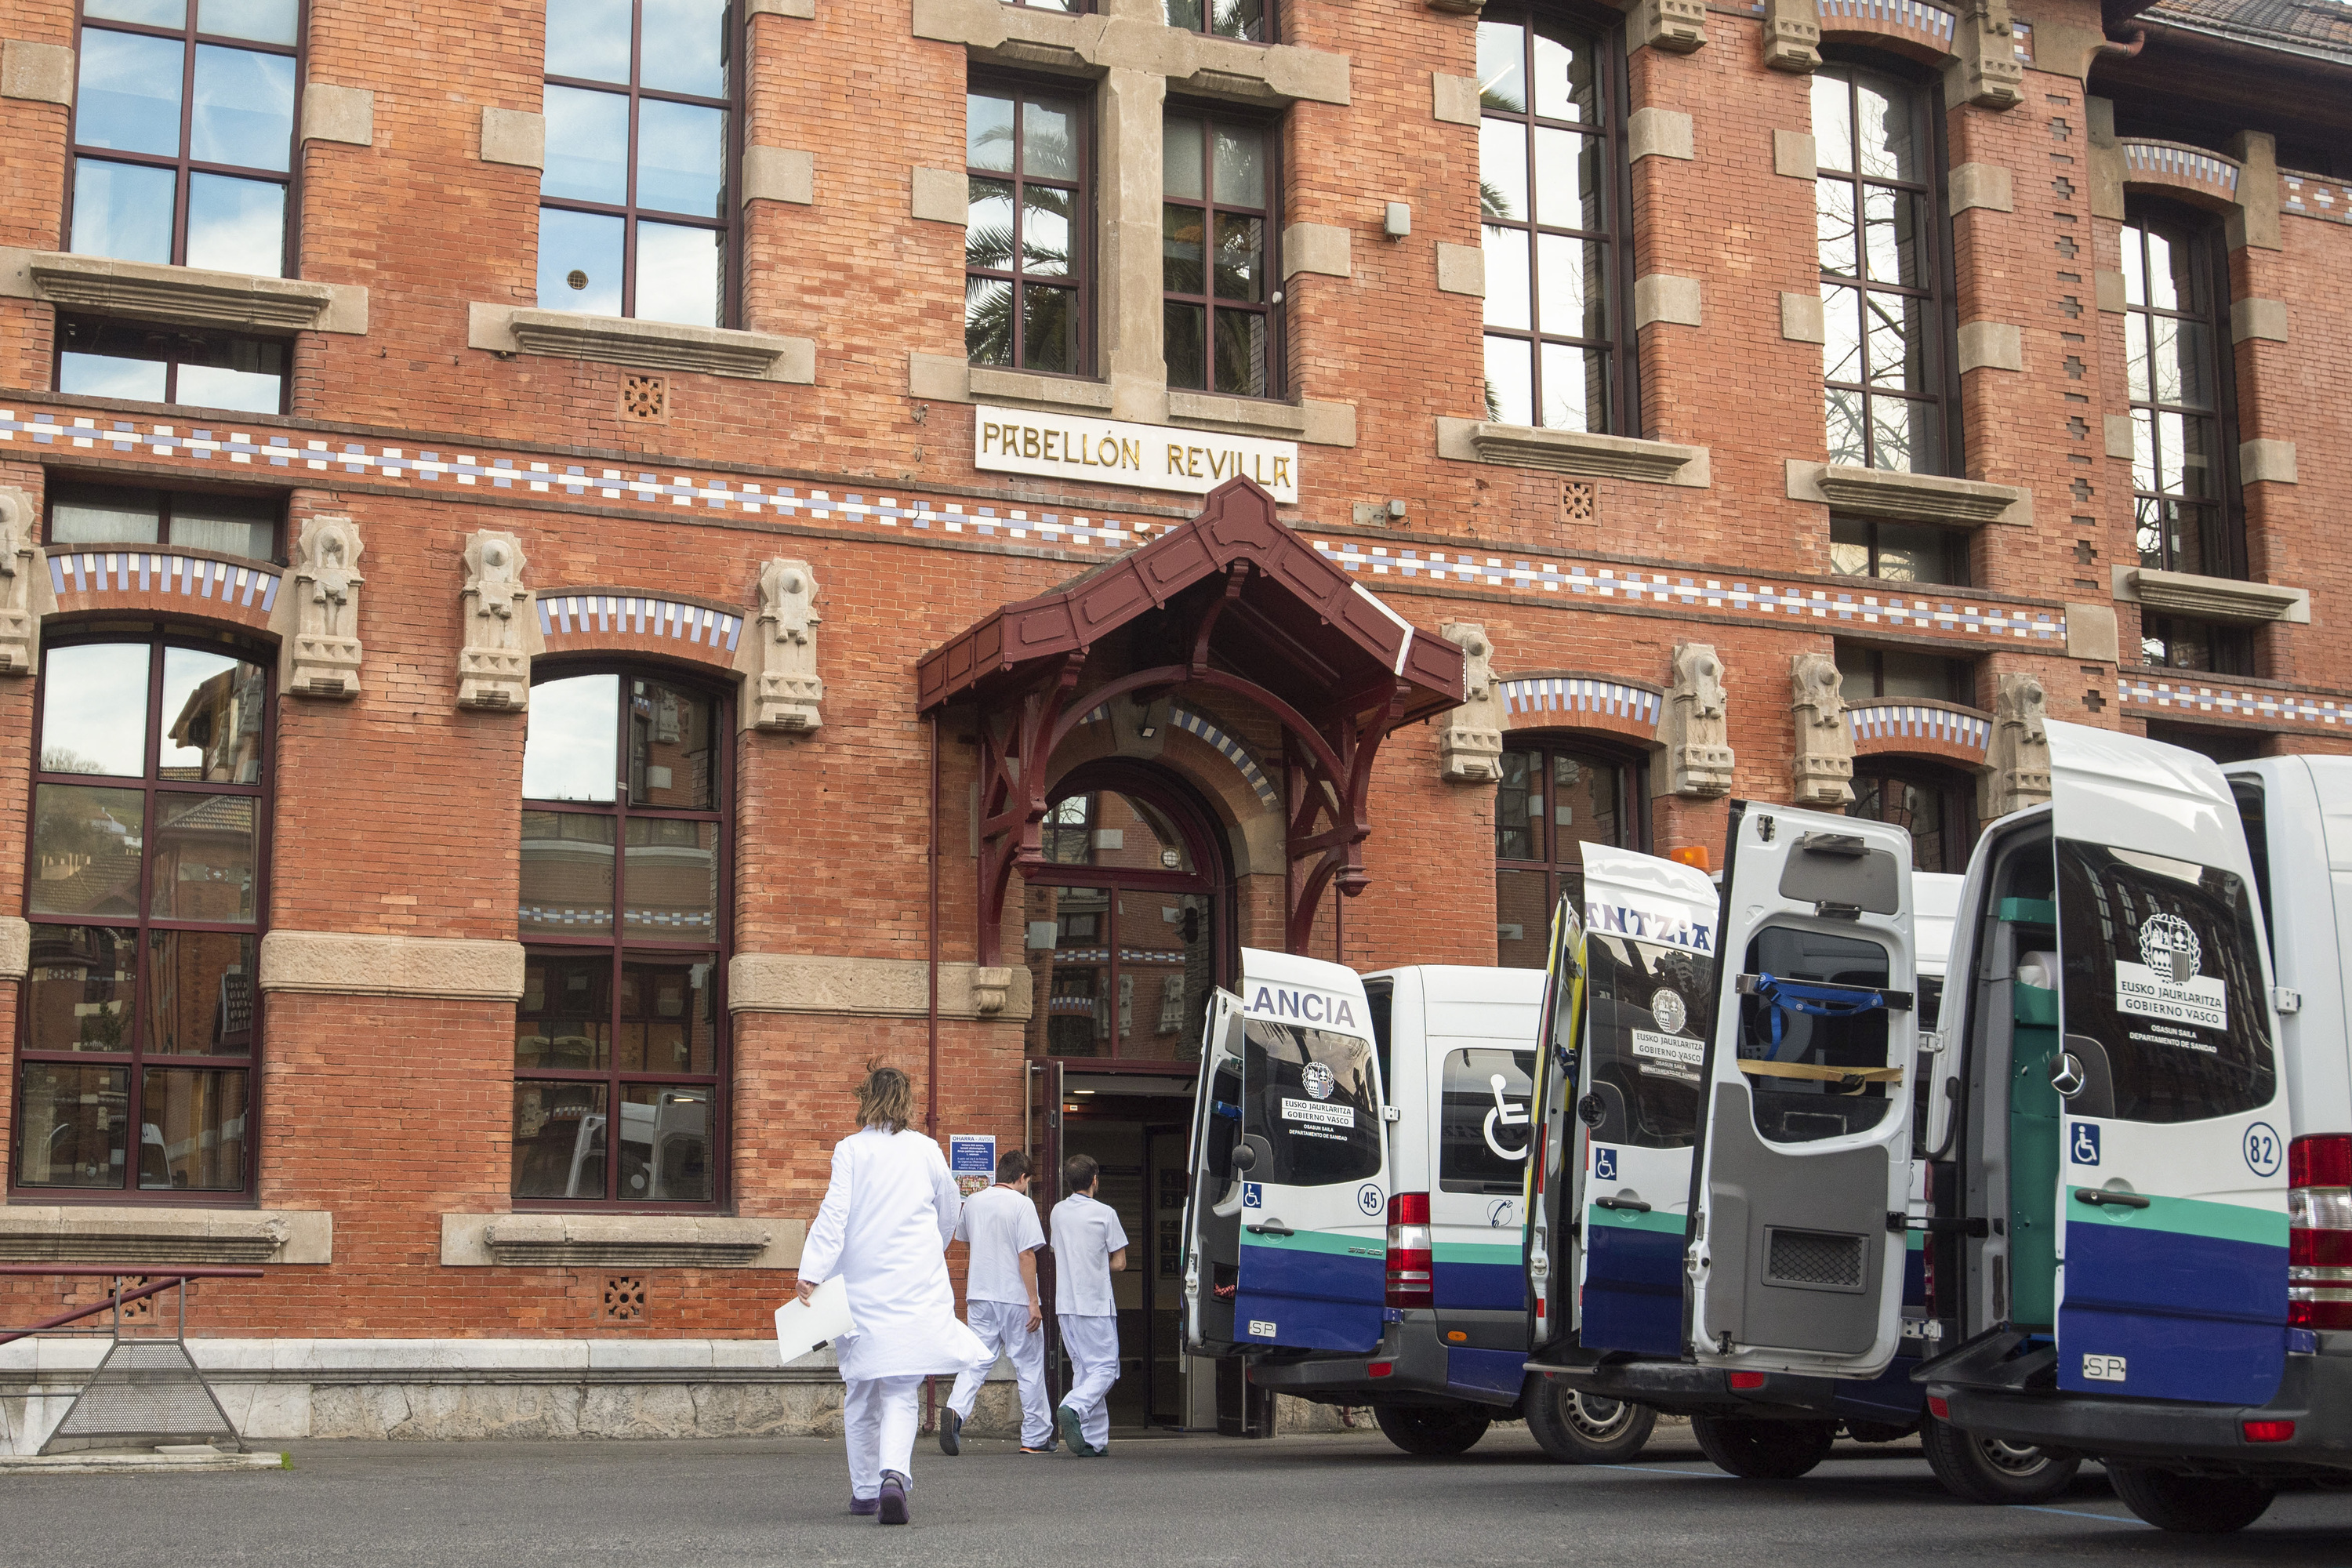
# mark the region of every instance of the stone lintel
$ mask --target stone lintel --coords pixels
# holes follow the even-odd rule
[[[300,141],[323,141],[360,146],[373,145],[373,113],[374,95],[371,89],[311,81],[305,84],[302,96]]]
[[[2277,623],[2308,625],[2311,617],[2309,590],[2263,583],[2213,577],[2117,564],[2111,569],[2114,598],[2204,620],[2244,624]]]
[[[2231,307],[2231,333],[2233,343],[2252,340],[2283,342],[2289,342],[2287,308],[2284,300],[2255,298],[2233,299]]]
[[[1960,324],[1957,333],[1958,365],[1962,374],[1979,368],[2018,373],[2023,371],[2021,330],[2014,324],[1979,321]]]
[[[1483,248],[1478,247],[1457,245],[1441,241],[1435,244],[1437,286],[1440,291],[1483,298],[1486,291]]]
[[[275,930],[261,938],[257,984],[262,991],[333,994],[377,994],[511,1002],[522,997],[526,953],[520,942],[504,940],[437,938]]]
[[[70,107],[74,100],[77,69],[76,53],[70,47],[10,38],[0,44],[0,97]]]
[[[1305,444],[1351,447],[1357,443],[1354,405],[1306,399],[1296,403],[1220,395],[1171,387],[1167,394],[1169,420],[1172,425],[1301,442]]]
[[[814,19],[815,16],[815,0],[746,0],[745,12],[747,16],[771,16],[793,19]]]
[[[2104,416],[2105,456],[2130,460],[2136,454],[2136,442],[2133,424],[2130,415],[2112,415]]]
[[[2032,522],[2032,491],[2028,489],[1945,477],[1911,474],[1793,459],[1788,461],[1788,496],[1793,500],[1819,502],[1855,515],[1937,522],[1959,528],[1998,523],[2024,526]]]
[[[525,353],[601,362],[644,369],[688,372],[804,384],[814,381],[814,344],[812,339],[479,302],[469,304],[468,346],[498,353]]]
[[[0,981],[23,980],[28,974],[30,922],[22,917],[0,915]]]
[[[742,162],[743,201],[767,200],[796,205],[811,205],[814,201],[814,153],[808,151],[771,146],[749,146],[744,149]]]
[[[0,1261],[156,1264],[331,1264],[334,1215],[329,1211],[141,1205],[0,1205]]]
[[[0,294],[44,300],[66,310],[173,323],[287,331],[307,330],[363,335],[368,329],[369,290],[363,286],[268,277],[77,254],[0,248]]]
[[[482,162],[540,169],[545,168],[546,120],[543,114],[485,106],[481,113],[479,153]]]
[[[1302,272],[1341,278],[1351,277],[1351,231],[1341,226],[1302,222],[1291,224],[1281,232],[1282,273],[1285,279]]]
[[[1609,478],[1690,488],[1708,488],[1711,484],[1711,454],[1707,447],[1565,430],[1527,427],[1440,417],[1437,422],[1437,454],[1442,458],[1587,477]]]
[[[1636,330],[1656,323],[1698,327],[1703,325],[1702,287],[1698,279],[1663,274],[1652,274],[1636,279],[1634,289],[1634,316]]]
[[[963,171],[918,167],[911,169],[909,215],[919,220],[966,226],[969,217],[969,181]]]
[[[1652,156],[1685,161],[1696,159],[1694,119],[1690,114],[1653,106],[1634,110],[1627,121],[1627,155],[1630,162]]]
[[[1784,292],[1780,294],[1781,335],[1784,340],[1821,344],[1826,342],[1825,307],[1819,293]]]
[[[2006,213],[2013,211],[2011,171],[2002,166],[1969,162],[1950,170],[1948,212],[1955,216],[1967,210],[1979,209]]]
[[[1818,177],[1817,149],[1814,137],[1809,132],[1774,130],[1772,133],[1774,172],[1776,175],[1811,182]]]
[[[849,957],[806,953],[738,952],[729,961],[728,1002],[731,1013],[819,1014],[860,1016],[924,1016],[928,1011],[928,970],[922,960]],[[1026,970],[983,967],[963,963],[944,963],[940,969],[940,1014],[943,1017],[1025,1022],[1033,1010]]]
[[[2067,657],[2079,661],[2114,663],[2119,659],[2118,618],[2112,604],[2099,605],[2069,603],[2065,605]]]
[[[2293,442],[2274,439],[2254,439],[2241,442],[2239,449],[2240,477],[2242,483],[2270,482],[2291,485],[2298,483],[2296,444]]]
[[[2121,272],[2098,268],[2094,274],[2095,296],[2097,309],[2102,312],[2121,313],[2126,310],[2126,280]]]
[[[702,1215],[530,1214],[443,1214],[439,1261],[446,1267],[614,1267],[785,1269],[796,1267],[807,1231],[805,1220]]]
[[[1475,78],[1433,72],[1433,117],[1436,121],[1475,126],[1481,119],[1480,90]]]

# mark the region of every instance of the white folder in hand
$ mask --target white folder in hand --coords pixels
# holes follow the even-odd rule
[[[833,1341],[856,1331],[844,1282],[837,1278],[817,1285],[809,1302],[803,1302],[796,1297],[776,1310],[774,1320],[782,1361],[787,1364]]]

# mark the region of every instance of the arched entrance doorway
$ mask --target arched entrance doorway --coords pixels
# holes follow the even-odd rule
[[[1229,875],[1212,818],[1189,788],[1162,769],[1113,759],[1082,765],[1053,787],[1041,831],[1042,863],[1023,869],[1024,958],[1034,985],[1029,1054],[1058,1057],[1195,1061],[1210,993],[1230,975]]]

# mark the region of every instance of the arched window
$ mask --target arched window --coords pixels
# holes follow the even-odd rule
[[[14,1186],[145,1198],[249,1194],[254,1183],[252,1098],[261,1037],[255,975],[265,908],[271,670],[224,643],[160,636],[54,644],[43,650],[26,913],[31,924],[29,973],[23,989]]]
[[[1181,790],[1132,764],[1102,763],[1077,770],[1057,788],[1042,831],[1045,866],[1025,874],[1025,950],[1036,1002],[1032,1014],[1032,1044],[1053,1055],[1185,1060],[1197,1057],[1209,994],[1223,976],[1221,907],[1225,876],[1208,815]]]
[[[1976,834],[1974,782],[1968,774],[1925,762],[1906,763],[1875,758],[1857,760],[1853,784],[1854,798],[1845,814],[1902,826],[1911,834],[1914,870],[1958,873],[1964,872]]]
[[[1528,741],[1505,750],[1496,806],[1495,827],[1498,964],[1541,969],[1552,914],[1563,895],[1582,901],[1581,843],[1646,849],[1644,768],[1636,761],[1573,742]]]
[[[731,702],[660,674],[625,670],[556,675],[533,686],[524,762],[519,929],[529,956],[516,1029],[511,1193],[516,1201],[644,1206],[717,1204],[723,1194],[727,1015],[721,993],[728,941]]]

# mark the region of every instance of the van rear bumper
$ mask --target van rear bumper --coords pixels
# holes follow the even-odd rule
[[[1457,1384],[1448,1381],[1449,1358],[1431,1313],[1412,1311],[1402,1321],[1389,1324],[1379,1350],[1360,1356],[1319,1356],[1290,1361],[1253,1360],[1247,1375],[1255,1384],[1318,1403],[1354,1405],[1379,1404],[1478,1404],[1505,1409],[1517,1405],[1517,1390],[1508,1394]],[[1374,1377],[1371,1369],[1376,1363],[1391,1368],[1386,1375]]]
[[[2070,1449],[2105,1459],[2166,1461],[2197,1471],[2284,1477],[2352,1471],[2352,1355],[2300,1353],[2288,1355],[2278,1393],[2262,1406],[2234,1406],[2074,1394],[1997,1390],[1926,1380],[1927,1394],[1946,1401],[1950,1423],[1979,1436]],[[2294,1422],[2294,1436],[2284,1442],[2248,1442],[2243,1434],[2245,1422]]]
[[[1581,1393],[1649,1405],[1664,1414],[1738,1416],[1756,1418],[1819,1418],[1831,1415],[1836,1384],[1832,1379],[1791,1374],[1766,1374],[1761,1387],[1733,1392],[1724,1370],[1662,1361],[1584,1363],[1580,1365],[1528,1362],[1528,1372],[1559,1379]]]

